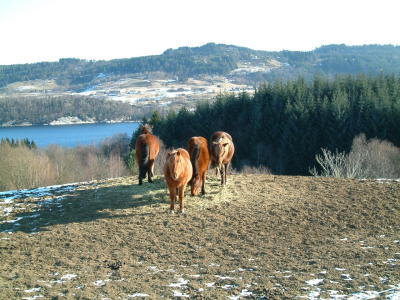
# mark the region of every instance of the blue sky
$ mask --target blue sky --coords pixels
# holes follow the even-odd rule
[[[160,54],[166,49],[184,46],[199,46],[209,42],[232,44],[260,50],[295,50],[308,51],[325,44],[342,43],[350,45],[375,44],[389,44],[400,45],[400,20],[398,16],[400,1],[396,0],[302,0],[248,0],[244,1],[210,0],[196,1],[186,0],[37,0],[0,0],[0,27],[1,31],[0,64],[28,63],[42,61],[54,61],[60,58],[71,57],[87,59],[108,59]]]

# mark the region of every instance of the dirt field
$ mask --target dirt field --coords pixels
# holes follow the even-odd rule
[[[208,194],[204,197],[186,197],[187,211],[185,215],[167,213],[169,200],[163,179],[159,176],[154,184],[137,185],[137,179],[131,177],[74,186],[65,186],[13,195],[0,194],[0,258],[0,299],[130,299],[139,298],[160,299],[176,299],[188,297],[198,299],[343,299],[400,298],[400,182],[343,180],[322,178],[263,175],[230,175],[226,187],[220,188],[217,178],[211,177],[206,187]]]

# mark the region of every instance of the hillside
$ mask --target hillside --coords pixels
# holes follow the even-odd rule
[[[394,299],[400,295],[400,181],[368,181],[265,175],[230,175],[226,188],[221,188],[216,177],[210,174],[206,197],[187,197],[187,215],[168,215],[168,197],[163,179],[158,177],[153,185],[138,186],[135,178],[130,177],[82,184],[0,194],[0,202],[3,220],[0,225],[0,289],[5,300],[25,297],[99,299],[161,298],[174,299],[187,297],[206,299],[292,299],[298,296],[306,299],[325,298],[337,299],[352,295],[354,299],[381,298]]]
[[[29,100],[56,97],[70,98],[89,96],[96,99],[119,101],[131,104],[135,111],[123,119],[136,119],[155,107],[159,110],[178,109],[182,107],[193,108],[197,102],[205,99],[209,100],[221,93],[238,93],[242,91],[252,92],[260,83],[294,79],[301,75],[308,80],[318,74],[332,77],[338,74],[356,74],[363,73],[368,75],[387,74],[400,74],[400,47],[385,45],[348,46],[342,45],[330,45],[321,47],[309,52],[289,51],[272,52],[255,50],[231,45],[209,43],[200,47],[184,47],[166,50],[163,54],[106,61],[94,61],[69,58],[61,59],[57,62],[43,62],[31,64],[11,65],[0,65],[0,101],[13,102],[17,99]],[[5,123],[6,112],[0,114],[0,125]],[[21,119],[15,123],[28,122]],[[100,117],[94,121],[104,121]],[[10,112],[16,109],[11,107]],[[16,103],[17,108],[21,104]]]

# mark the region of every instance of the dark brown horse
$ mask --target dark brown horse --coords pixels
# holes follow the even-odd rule
[[[136,160],[139,167],[139,185],[143,184],[143,180],[147,174],[149,183],[153,183],[152,178],[154,175],[154,163],[156,159],[159,152],[160,144],[158,138],[151,133],[151,127],[147,124],[141,126],[141,133],[136,140],[135,150],[136,152]]]
[[[217,170],[219,170],[221,175],[221,185],[226,184],[227,178],[227,171],[232,159],[235,150],[233,142],[231,135],[225,132],[221,131],[217,131],[211,136],[210,143],[210,149],[211,161],[213,165],[217,167]]]
[[[191,195],[198,195],[201,186],[201,194],[204,195],[205,193],[205,184],[207,172],[209,168],[210,164],[210,156],[209,152],[207,139],[203,137],[192,137],[188,143],[188,150],[193,169],[193,174],[192,178],[190,182],[191,190]]]
[[[174,206],[176,199],[177,194],[179,196],[180,210],[181,213],[184,213],[184,191],[188,183],[192,177],[192,167],[189,155],[185,149],[179,148],[169,152],[168,151],[164,167],[164,172],[165,180],[167,184],[169,190],[170,200],[170,212],[173,213],[174,211]]]

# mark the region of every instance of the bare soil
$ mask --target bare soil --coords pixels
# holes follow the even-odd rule
[[[136,177],[122,178],[81,185],[70,191],[55,190],[49,196],[18,198],[8,205],[0,199],[1,209],[11,205],[13,209],[0,223],[0,299],[13,299],[41,296],[45,299],[127,299],[146,296],[151,299],[177,299],[187,297],[198,299],[255,299],[332,298],[346,295],[375,293],[382,297],[400,290],[400,182],[392,181],[384,182],[305,177],[291,177],[268,175],[229,175],[227,187],[220,187],[218,178],[211,176],[206,186],[207,195],[200,197],[186,197],[186,214],[168,214],[168,194],[162,177],[156,178],[155,183],[138,186]]]

